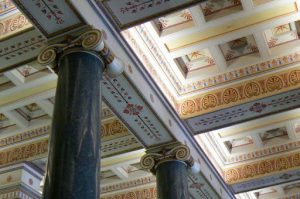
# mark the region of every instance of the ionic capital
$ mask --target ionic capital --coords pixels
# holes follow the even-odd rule
[[[142,168],[145,169],[149,170],[153,173],[155,174],[155,171],[158,165],[164,162],[169,161],[180,161],[184,163],[189,167],[192,167],[194,163],[192,156],[191,156],[189,147],[180,143],[176,143],[175,145],[171,145],[165,146],[159,150],[148,150],[146,155],[142,156],[140,163]]]
[[[74,48],[79,48],[83,50],[92,52],[98,55],[106,65],[106,71],[109,77],[115,77],[121,74],[124,70],[124,64],[116,57],[114,55],[107,46],[104,41],[102,32],[97,29],[90,29],[76,38],[63,43],[53,44],[46,47],[39,54],[37,59],[40,64],[44,66],[48,66],[52,68],[56,71],[58,71],[57,64],[60,55],[67,50]]]

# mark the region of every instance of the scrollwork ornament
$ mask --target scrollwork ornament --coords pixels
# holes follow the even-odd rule
[[[179,146],[175,148],[175,158],[178,160],[182,161],[186,161],[190,159],[190,151],[188,147],[184,145],[180,146]]]
[[[140,163],[142,168],[145,169],[146,169],[150,170],[154,168],[155,164],[155,160],[154,156],[150,154],[145,154],[147,155],[142,156]]]
[[[57,54],[57,50],[56,52],[57,45],[50,45],[42,50],[40,54],[39,54],[37,59],[40,64],[44,66],[49,66],[53,68],[56,67],[56,62]]]
[[[101,51],[104,47],[103,36],[101,31],[96,29],[94,29],[89,31],[88,31],[81,36],[82,41],[81,43],[82,47],[88,50],[90,50]]]
[[[49,66],[52,68],[57,69],[55,72],[59,70],[56,68],[58,55],[63,55],[63,52],[74,47],[79,49],[82,48],[88,51],[93,51],[98,54],[100,58],[104,61],[107,75],[113,78],[118,76],[122,74],[124,70],[124,64],[121,60],[114,56],[114,55],[110,50],[105,44],[103,40],[103,35],[101,31],[97,29],[91,29],[74,39],[70,37],[66,43],[61,44],[57,44],[51,45],[43,49],[38,56],[38,61],[41,65],[45,66]]]

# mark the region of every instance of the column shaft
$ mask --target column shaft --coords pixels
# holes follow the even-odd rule
[[[53,119],[47,170],[43,196],[44,199],[94,199],[99,198],[99,190],[100,184],[98,174],[99,170],[100,156],[99,152],[100,148],[100,96],[100,81],[104,66],[102,60],[96,55],[90,52],[82,50],[73,51],[69,50],[63,54],[58,64],[59,71],[58,74],[58,81],[56,93]]]
[[[158,198],[159,199],[187,199],[189,198],[188,193],[188,183],[187,179],[188,175],[187,166],[185,162],[174,160],[170,160],[172,161],[167,161],[159,164],[156,169],[157,186]]]

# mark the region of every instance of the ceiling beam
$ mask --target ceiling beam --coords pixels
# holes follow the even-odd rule
[[[118,176],[121,180],[125,180],[128,179],[129,175],[127,171],[122,167],[114,167],[116,168],[112,168],[111,171]]]

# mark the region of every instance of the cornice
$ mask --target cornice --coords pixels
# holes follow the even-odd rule
[[[179,109],[178,111],[182,119],[183,118],[189,118],[211,112],[220,110],[245,103],[250,101],[272,96],[278,94],[289,91],[295,89],[300,88],[300,66],[295,68],[289,69],[278,72],[261,77],[239,83],[219,89],[212,91],[199,95],[193,97],[179,102]]]
[[[268,176],[279,173],[284,171],[295,170],[300,168],[300,153],[299,152],[280,156],[270,159],[263,160],[250,163],[230,168],[224,170],[224,177],[226,182],[230,184],[235,184],[241,182],[248,181],[252,179],[254,179],[265,176]]]

